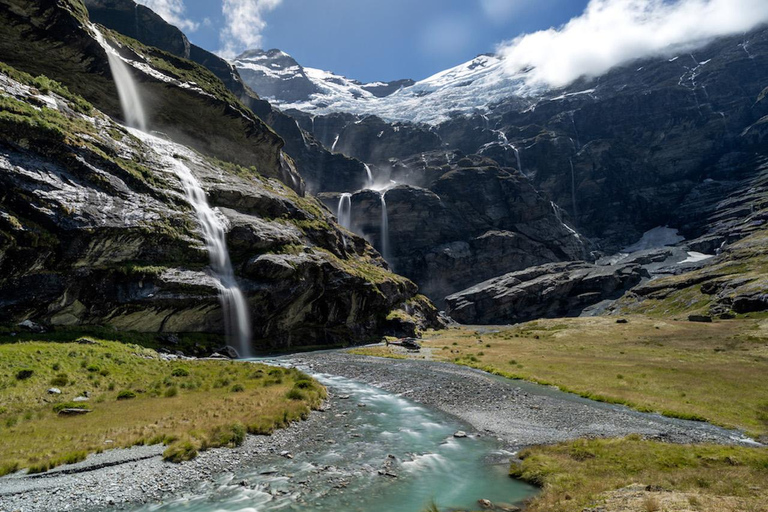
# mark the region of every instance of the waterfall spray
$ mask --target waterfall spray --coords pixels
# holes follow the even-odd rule
[[[386,191],[380,192],[381,212],[381,254],[386,261],[390,262],[389,245],[390,245],[389,236],[388,215],[386,201],[385,199]]]
[[[351,213],[351,197],[352,197],[350,193],[343,193],[340,198],[337,211],[337,215],[339,223],[341,226],[347,229],[351,229],[351,224],[352,220]]]
[[[225,225],[208,203],[205,192],[191,171],[176,155],[181,147],[171,142],[147,133],[147,122],[140,96],[127,65],[96,28],[92,27],[97,40],[106,51],[111,71],[115,81],[122,109],[128,125],[133,128],[131,133],[153,148],[180,179],[189,203],[194,209],[204,237],[209,255],[212,270],[216,279],[224,317],[225,326],[228,336],[235,341],[234,347],[241,357],[250,357],[250,324],[248,304],[236,281],[226,244],[226,232]]]

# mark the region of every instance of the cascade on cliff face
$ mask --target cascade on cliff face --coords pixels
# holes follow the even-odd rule
[[[380,192],[381,210],[381,253],[385,260],[391,263],[389,251],[390,251],[388,212],[385,197],[387,190]]]
[[[128,67],[121,58],[104,39],[99,30],[94,30],[99,43],[105,48],[109,64],[117,89],[122,111],[127,125],[143,131],[147,131],[147,120],[143,105],[138,90]]]
[[[352,220],[351,215],[351,200],[352,194],[348,193],[344,193],[340,196],[337,212],[338,221],[341,226],[347,229],[351,229],[351,224]]]
[[[171,170],[177,175],[182,184],[188,201],[195,211],[205,240],[210,259],[211,268],[217,281],[227,335],[240,357],[251,357],[250,339],[251,333],[249,308],[245,297],[236,280],[226,244],[226,225],[208,203],[205,192],[189,168],[176,155],[179,149],[178,145],[148,133],[146,117],[139,92],[127,66],[119,55],[105,40],[99,31],[94,28],[97,39],[107,52],[110,68],[115,80],[122,109],[127,122],[132,128],[131,133],[158,152]]]
[[[370,168],[368,164],[364,164],[364,168],[365,168],[367,174],[368,186],[369,188],[374,186],[374,180],[371,169]]]

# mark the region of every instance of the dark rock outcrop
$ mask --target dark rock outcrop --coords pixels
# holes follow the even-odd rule
[[[635,264],[608,266],[597,266],[582,262],[570,262],[544,265],[509,274],[484,282],[446,298],[446,313],[458,322],[466,324],[512,324],[542,318],[549,318],[578,315],[587,307],[606,299],[615,299],[642,279],[641,267]]]
[[[424,187],[398,186],[385,192],[389,230],[389,249],[383,255],[397,272],[415,281],[426,295],[440,304],[445,296],[478,282],[504,273],[546,263],[587,258],[590,244],[565,224],[557,209],[537,193],[526,178],[512,169],[502,169],[483,159],[467,159],[434,170],[432,181]],[[374,244],[380,251],[384,251],[382,240],[382,204],[380,191],[364,190],[351,196],[352,228]],[[320,198],[335,212],[338,206],[338,194],[321,194]]]

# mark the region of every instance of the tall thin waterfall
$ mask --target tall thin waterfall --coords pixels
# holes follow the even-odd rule
[[[195,211],[204,237],[212,271],[216,280],[223,312],[226,331],[233,346],[241,357],[247,358],[252,356],[250,345],[251,328],[248,304],[236,280],[226,244],[226,224],[208,203],[205,192],[187,165],[175,155],[179,150],[179,146],[155,136],[134,130],[133,133],[151,146],[157,152],[162,155],[164,160],[180,179],[188,201]]]
[[[147,122],[145,113],[142,102],[129,68],[111,47],[106,48],[106,51],[111,71],[117,88],[122,110],[126,122],[128,126],[139,129],[143,131],[147,131]],[[109,46],[105,41],[102,45]]]
[[[381,253],[385,260],[390,261],[390,246],[389,233],[388,216],[386,200],[385,199],[386,191],[380,192],[381,210]]]
[[[366,170],[368,183],[368,187],[372,187],[374,184],[374,180],[371,169],[370,168],[368,164],[364,164],[365,170]]]
[[[97,39],[106,51],[126,121],[132,128],[131,133],[153,148],[180,179],[188,201],[195,211],[205,240],[210,259],[212,270],[216,279],[227,333],[234,342],[234,347],[241,357],[251,357],[250,340],[251,331],[248,304],[236,281],[226,244],[226,232],[225,225],[208,203],[205,192],[189,168],[176,155],[179,151],[179,146],[171,142],[147,133],[147,124],[141,99],[128,67],[113,48],[106,42],[100,32],[94,28]]]
[[[352,195],[349,193],[343,193],[339,200],[337,216],[340,225],[347,229],[351,229],[352,218],[351,211],[351,199]]]
[[[522,173],[523,171],[520,154],[518,148],[515,146],[510,144],[510,146],[513,150],[514,151],[517,163],[518,170]]]

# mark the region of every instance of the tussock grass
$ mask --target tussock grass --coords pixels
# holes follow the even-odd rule
[[[26,468],[38,472],[84,459],[87,454],[110,448],[163,443],[168,445],[166,459],[172,461],[187,460],[198,452],[212,447],[240,445],[246,433],[267,434],[307,417],[311,409],[318,407],[326,395],[325,388],[299,371],[232,361],[163,361],[154,351],[137,346],[88,338],[79,343],[26,342],[0,345],[0,475]],[[93,411],[85,416],[59,417],[57,408],[85,407]],[[30,369],[33,373],[22,381],[15,378],[19,369]],[[53,381],[61,391],[60,395],[47,393]],[[85,403],[71,400],[87,392],[90,398]]]
[[[467,327],[426,333],[422,346],[432,350],[432,358],[481,369],[501,376],[555,386],[594,400],[627,405],[644,412],[658,412],[671,417],[710,421],[720,425],[744,429],[753,436],[768,436],[768,319],[739,319],[708,324],[630,316],[626,325],[608,317],[541,320],[510,327],[479,328]],[[386,348],[356,349],[357,354],[391,357],[393,353]]]
[[[638,483],[657,490],[690,492],[698,495],[731,498],[738,510],[768,511],[768,449],[760,449],[707,445],[676,445],[644,440],[635,435],[624,439],[602,440],[578,440],[551,446],[534,447],[521,452],[522,463],[511,467],[511,475],[542,487],[544,491],[530,503],[526,510],[530,512],[575,512],[602,505],[601,494]],[[653,494],[644,498],[644,510],[661,510],[659,500]]]

